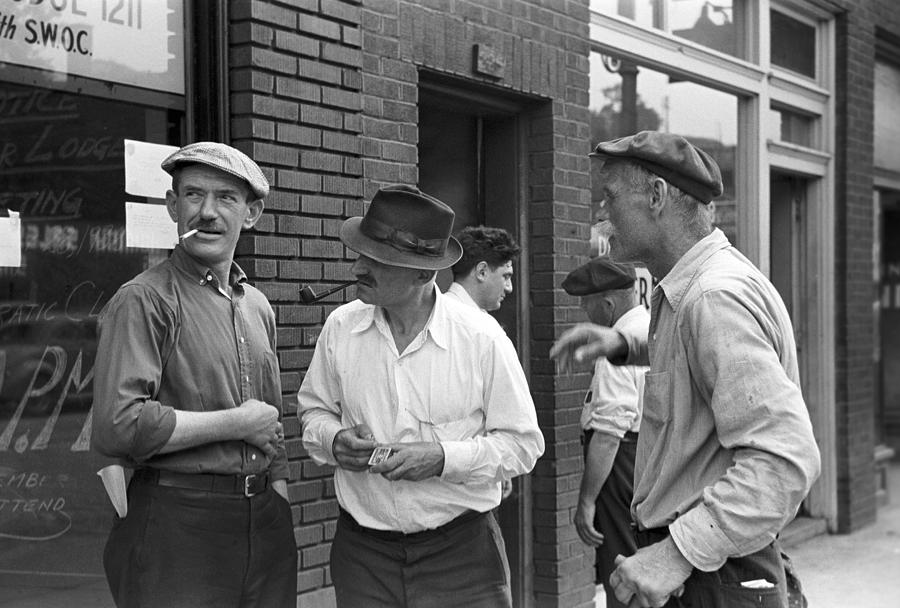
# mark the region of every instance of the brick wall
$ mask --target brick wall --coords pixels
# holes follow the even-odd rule
[[[837,291],[836,314],[836,401],[839,532],[851,532],[874,521],[876,508],[873,466],[875,383],[879,381],[872,363],[873,350],[876,339],[873,327],[872,302],[877,297],[872,280],[873,219],[872,215],[873,169],[873,101],[875,45],[877,32],[900,36],[900,16],[894,4],[887,0],[870,0],[865,2],[842,2],[848,11],[837,19],[836,106],[836,283]]]
[[[285,427],[291,467],[290,493],[300,556],[299,589],[302,606],[333,606],[327,561],[337,508],[330,468],[317,466],[305,454],[299,438],[295,396],[325,316],[343,299],[335,295],[327,305],[302,306],[296,302],[300,285],[336,282],[349,276],[349,257],[336,235],[342,219],[363,213],[365,203],[384,183],[417,183],[417,106],[420,69],[453,75],[491,90],[525,95],[538,102],[521,118],[526,126],[530,258],[533,308],[532,387],[549,448],[534,474],[534,587],[537,606],[589,606],[594,595],[592,557],[576,537],[571,521],[582,466],[578,436],[578,410],[587,375],[558,379],[545,357],[550,344],[578,309],[557,287],[563,276],[586,256],[589,218],[588,39],[588,0],[421,0],[414,3],[396,0],[233,0],[230,4],[230,74],[232,143],[259,161],[273,186],[265,214],[255,230],[241,238],[236,258],[272,302],[278,319],[279,356],[287,413]],[[490,45],[506,62],[501,74],[488,77],[473,70],[473,45]]]
[[[290,493],[299,557],[298,587],[300,604],[309,608],[334,605],[327,563],[337,510],[330,468],[317,465],[307,458],[300,441],[300,427],[296,415],[296,393],[311,356],[321,325],[328,313],[346,297],[341,293],[329,297],[325,304],[299,305],[298,288],[308,283],[320,288],[349,278],[350,259],[337,236],[342,219],[362,213],[363,177],[361,67],[361,10],[359,2],[335,0],[298,0],[275,2],[235,0],[230,3],[229,64],[232,144],[249,154],[262,166],[272,186],[264,216],[253,232],[242,237],[235,256],[255,284],[266,294],[275,309],[278,326],[278,354],[285,400],[285,432],[291,470]]]

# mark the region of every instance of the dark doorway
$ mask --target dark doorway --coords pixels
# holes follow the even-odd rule
[[[523,253],[514,264],[513,292],[493,314],[504,328],[517,349],[527,376],[528,370],[530,335],[527,328],[528,306],[528,271],[524,206],[522,202],[522,155],[519,117],[525,106],[517,101],[489,94],[452,80],[423,73],[419,93],[419,187],[452,207],[456,213],[455,232],[466,226],[485,225],[503,228],[511,233],[523,249]],[[514,606],[525,606],[531,596],[531,498],[529,478],[520,476],[514,481],[512,494],[500,505],[497,512],[507,549],[511,571]],[[444,291],[452,281],[452,273],[447,269],[438,274],[438,285]]]

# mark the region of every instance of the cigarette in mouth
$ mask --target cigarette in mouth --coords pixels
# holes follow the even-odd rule
[[[181,235],[180,235],[179,239],[182,240],[192,236],[198,232],[198,229],[193,229],[188,231]]]

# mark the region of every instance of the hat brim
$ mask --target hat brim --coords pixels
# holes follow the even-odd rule
[[[435,270],[440,270],[451,267],[462,257],[462,247],[455,237],[451,236],[444,254],[440,257],[428,256],[402,251],[388,244],[372,239],[361,232],[360,227],[363,217],[355,217],[345,220],[340,229],[340,239],[350,249],[384,264],[414,269]]]

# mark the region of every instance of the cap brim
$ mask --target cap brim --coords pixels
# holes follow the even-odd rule
[[[346,220],[342,225],[340,231],[340,239],[350,249],[384,264],[408,268],[430,270],[441,270],[450,267],[458,261],[462,255],[462,248],[460,244],[454,237],[450,236],[447,248],[443,255],[439,257],[426,256],[399,250],[387,244],[370,238],[362,233],[360,227],[363,217],[354,217]]]

